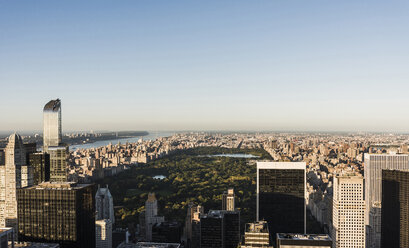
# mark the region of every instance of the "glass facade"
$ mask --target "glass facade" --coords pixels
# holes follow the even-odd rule
[[[409,172],[392,170],[382,170],[382,190],[381,233],[381,247],[386,248],[396,248],[409,247]]]
[[[258,169],[258,186],[259,190],[258,195],[258,220],[267,220],[270,233],[275,237],[276,233],[286,232],[291,233],[304,233],[305,221],[305,170],[297,169]]]
[[[59,146],[62,141],[62,136],[61,113],[61,102],[58,98],[57,100],[52,100],[44,106],[43,115],[43,143],[44,151],[48,151],[47,150],[49,146]]]
[[[54,243],[59,243],[62,248],[82,248],[95,247],[95,232],[94,189],[93,185],[85,185],[75,186],[66,184],[62,187],[55,185],[48,187],[52,184],[48,183],[32,187],[19,189],[17,193],[19,209],[18,210],[18,230],[19,240],[24,241]]]
[[[36,185],[42,182],[49,181],[50,179],[50,158],[49,154],[45,153],[31,153],[33,154],[29,154],[29,165],[33,168],[34,174],[34,178],[33,176],[34,181],[33,181],[35,186]]]

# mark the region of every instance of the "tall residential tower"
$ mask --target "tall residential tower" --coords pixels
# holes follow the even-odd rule
[[[59,146],[62,141],[62,135],[61,112],[61,102],[60,98],[55,100],[51,100],[44,106],[43,113],[43,145],[45,152],[49,146]]]
[[[333,242],[333,248],[365,248],[365,225],[364,221],[365,205],[363,193],[364,185],[363,177],[353,176],[334,177],[333,204],[333,226],[331,231],[331,235]]]
[[[43,112],[43,151],[50,154],[50,181],[57,182],[63,182],[67,180],[67,164],[68,150],[68,146],[62,143],[61,101],[60,99],[59,99],[49,101],[44,107]]]

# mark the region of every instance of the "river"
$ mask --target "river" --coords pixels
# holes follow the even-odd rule
[[[128,138],[112,139],[108,140],[98,141],[91,143],[82,144],[72,145],[69,147],[70,151],[74,151],[78,149],[87,149],[110,145],[108,144],[111,144],[109,143],[116,144],[119,142],[123,143],[122,144],[127,142],[132,143],[139,142],[137,141],[141,139],[146,140],[155,140],[158,138],[171,136],[175,134],[175,132],[167,132],[165,131],[155,132],[151,131],[153,132],[149,132],[149,134],[145,136],[139,136]]]

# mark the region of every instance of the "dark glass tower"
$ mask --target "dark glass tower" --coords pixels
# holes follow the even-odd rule
[[[409,172],[393,170],[382,170],[382,194],[381,227],[381,246],[384,248],[404,248],[409,247]]]
[[[278,233],[286,232],[287,233],[305,233],[306,224],[305,187],[305,172],[306,164],[303,162],[257,162],[257,220],[266,220],[269,226],[269,230],[273,238]]]
[[[45,153],[31,153],[33,154],[29,154],[29,164],[32,168],[33,166],[34,176],[34,185],[36,185],[42,182],[49,181],[50,179],[50,158],[49,154]]]
[[[39,185],[31,187],[18,189],[17,193],[18,209],[18,232],[19,240],[24,241],[52,243],[59,243],[62,248],[84,248],[95,247],[95,220],[94,197],[94,186],[89,184],[63,183],[42,183]]]
[[[236,248],[240,241],[240,211],[234,211],[211,210],[207,215],[201,216],[200,221],[201,244],[201,248],[219,247],[222,248]]]

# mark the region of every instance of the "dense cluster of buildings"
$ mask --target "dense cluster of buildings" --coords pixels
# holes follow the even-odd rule
[[[218,247],[222,248],[239,247],[279,247],[283,248],[306,247],[356,248],[409,247],[409,162],[408,137],[404,135],[360,134],[321,134],[265,133],[243,134],[182,133],[156,139],[87,149],[80,149],[70,152],[68,146],[62,142],[61,102],[58,98],[47,103],[43,111],[43,148],[38,151],[35,143],[24,143],[20,135],[15,133],[8,137],[6,147],[0,151],[0,247],[56,247],[69,248],[94,247],[101,248],[124,247]],[[139,216],[139,226],[134,230],[128,230],[123,236],[124,241],[114,245],[115,216],[112,196],[108,189],[95,186],[92,182],[107,176],[112,176],[132,166],[160,158],[179,150],[206,146],[232,148],[260,148],[269,153],[276,162],[262,161],[257,162],[256,194],[256,219],[242,227],[233,187],[222,193],[221,209],[211,209],[206,212],[202,205],[189,203],[184,225],[161,216],[158,212],[158,202],[153,192],[148,195],[144,209]],[[307,216],[309,212],[320,224],[324,233],[307,233]]]

